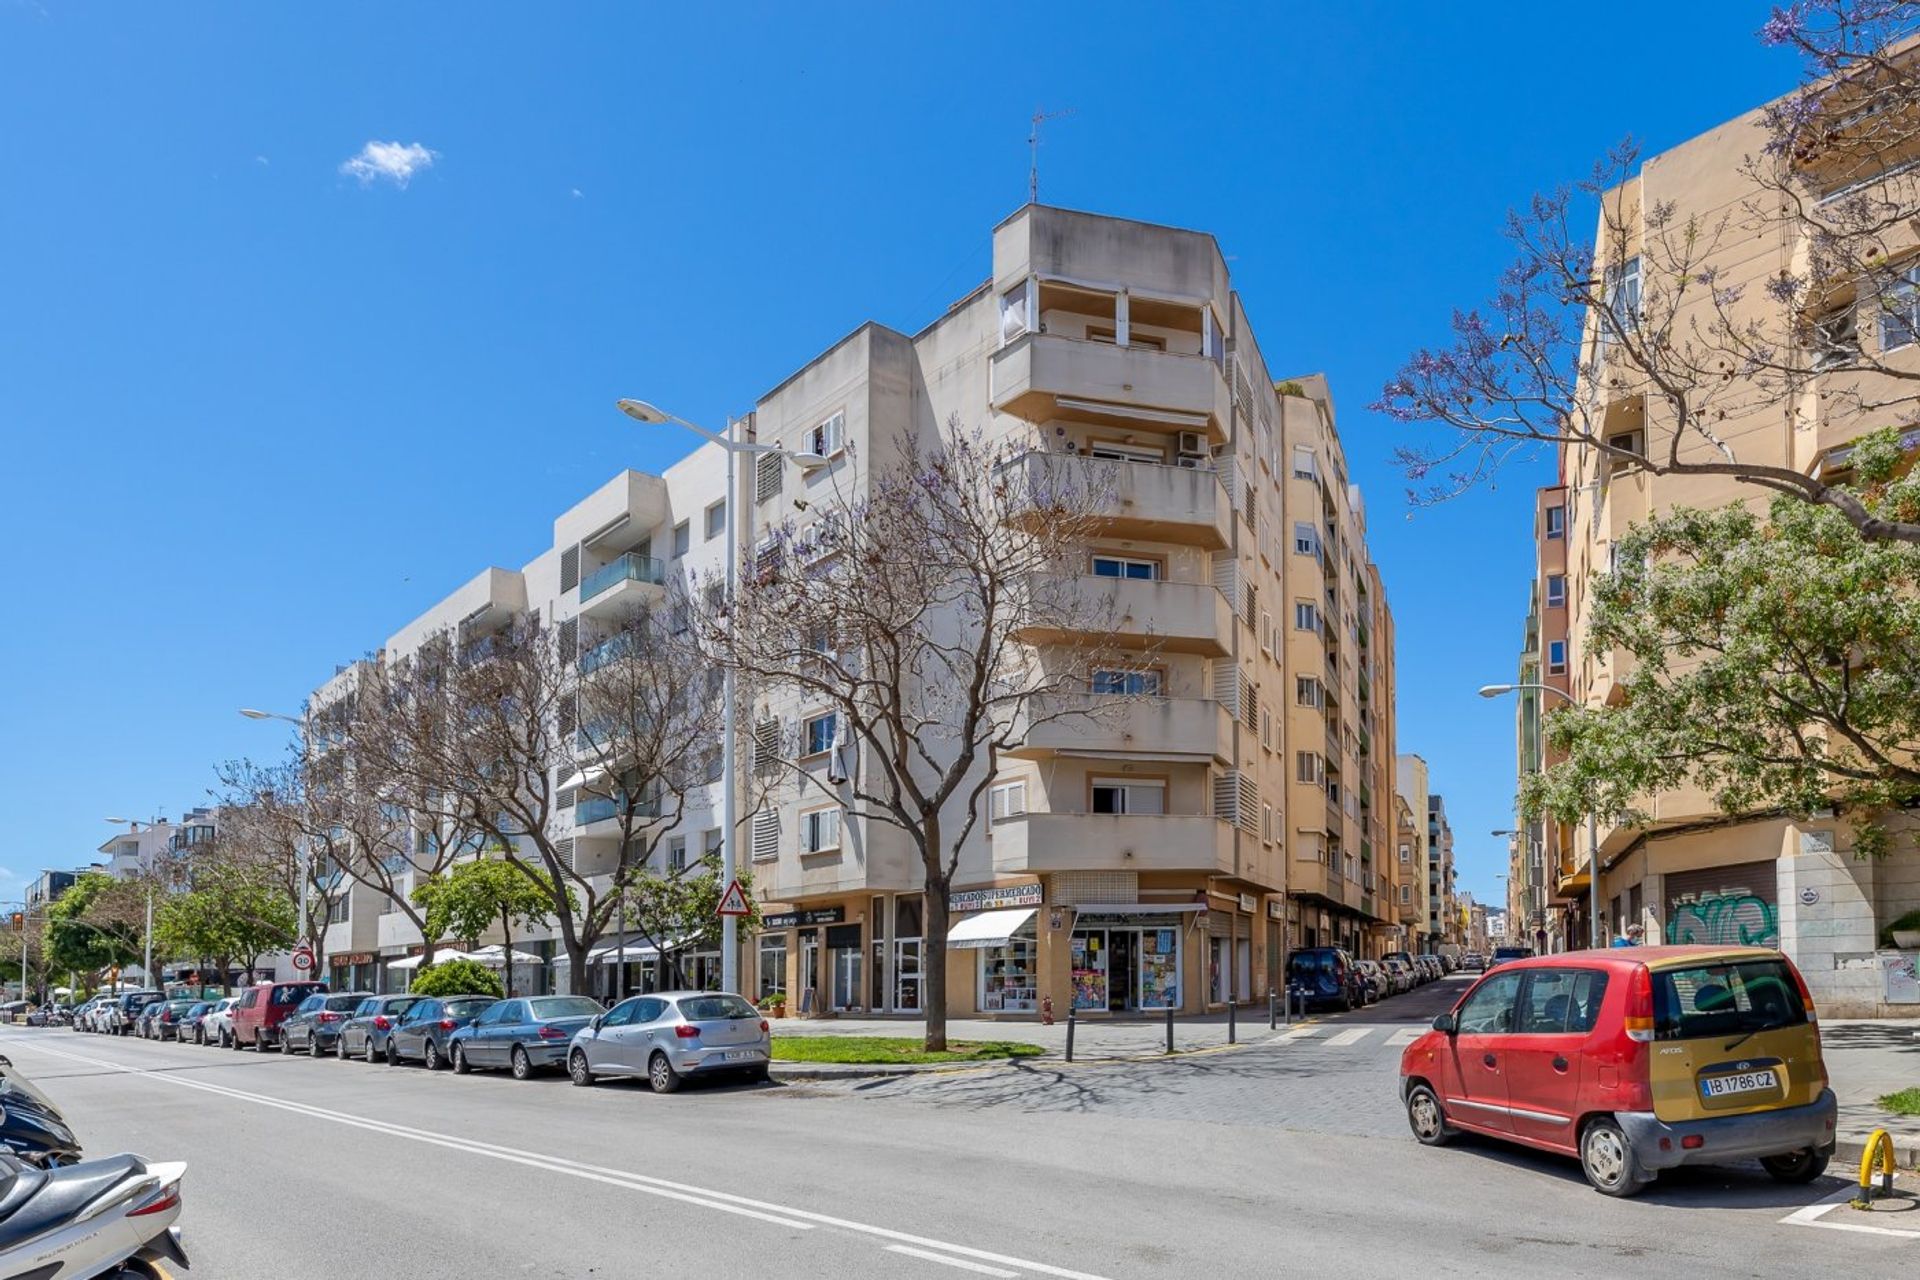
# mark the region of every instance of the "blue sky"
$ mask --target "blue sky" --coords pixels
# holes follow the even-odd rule
[[[1791,85],[1794,66],[1752,39],[1765,5],[1616,3],[1609,30],[1659,33],[1682,59],[1607,58],[1586,10],[1550,5],[968,6],[210,5],[176,8],[0,0],[0,440],[6,451],[0,541],[19,612],[0,636],[0,898],[40,868],[82,862],[109,833],[104,814],[174,814],[204,799],[215,760],[280,750],[274,728],[240,719],[242,704],[294,711],[308,689],[489,563],[518,565],[547,545],[552,516],[624,465],[657,470],[685,446],[633,428],[610,407],[618,395],[644,395],[697,420],[722,421],[865,318],[913,331],[989,273],[989,228],[1026,199],[1028,117],[1038,106],[1075,112],[1046,128],[1042,200],[1216,233],[1275,372],[1327,371],[1399,625],[1401,749],[1424,753],[1454,817],[1463,885],[1497,901],[1512,788],[1511,709],[1472,692],[1513,672],[1529,567],[1530,492],[1547,463],[1442,508],[1410,512],[1389,452],[1406,431],[1364,410],[1401,357],[1442,334],[1450,307],[1479,300],[1505,260],[1500,217],[1535,189],[1577,176],[1624,133],[1664,149]],[[364,176],[342,168],[372,142],[397,143]]]

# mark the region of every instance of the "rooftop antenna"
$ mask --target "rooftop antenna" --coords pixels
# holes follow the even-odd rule
[[[1031,120],[1030,134],[1028,139],[1030,150],[1030,174],[1029,195],[1030,203],[1037,203],[1038,191],[1038,148],[1040,144],[1040,132],[1042,124],[1047,121],[1067,117],[1075,114],[1075,109],[1070,108],[1048,113],[1038,106]]]

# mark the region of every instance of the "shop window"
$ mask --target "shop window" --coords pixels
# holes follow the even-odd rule
[[[980,950],[978,965],[979,1009],[984,1012],[1032,1012],[1038,1007],[1036,942],[1031,936],[1014,936],[1003,947]]]
[[[787,957],[786,939],[784,934],[768,934],[761,937],[759,942],[757,975],[757,997],[764,997],[775,992],[785,992]]]

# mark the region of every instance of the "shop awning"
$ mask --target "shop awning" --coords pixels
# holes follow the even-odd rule
[[[1075,904],[1075,910],[1082,914],[1106,914],[1129,915],[1173,914],[1206,910],[1206,905],[1198,902],[1176,903],[1139,903],[1097,904],[1085,903]]]
[[[631,962],[658,959],[662,949],[652,942],[635,936],[624,940],[610,940],[597,945],[588,952],[588,964]],[[670,941],[666,949],[670,951],[677,950],[685,946],[688,940]]]
[[[1037,908],[1011,908],[980,912],[963,918],[953,925],[948,936],[948,947],[956,949],[989,949],[1003,946],[1033,918]]]

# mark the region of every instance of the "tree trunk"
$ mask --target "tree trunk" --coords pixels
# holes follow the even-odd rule
[[[587,947],[575,938],[565,939],[569,963],[570,985],[573,994],[586,994],[589,986],[588,975]]]
[[[515,996],[513,981],[513,949],[511,943],[511,932],[510,913],[504,910],[502,914],[503,936],[503,962],[505,979],[503,986],[506,997],[511,998]]]
[[[950,888],[950,878],[944,874],[939,820],[936,814],[923,823],[923,861],[926,873],[922,974],[926,1020],[924,1047],[927,1052],[944,1052],[947,1047],[947,985],[946,962]]]

